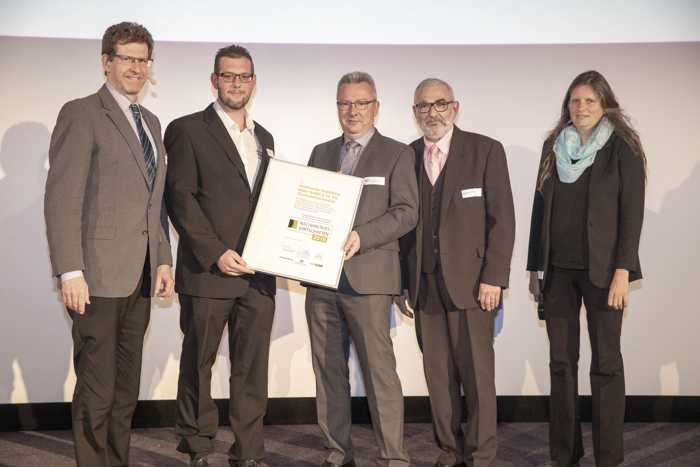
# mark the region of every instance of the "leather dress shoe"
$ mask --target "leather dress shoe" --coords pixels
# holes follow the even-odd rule
[[[355,461],[354,460],[350,460],[349,462],[342,464],[333,463],[326,460],[321,464],[321,467],[356,467]]]
[[[210,467],[210,466],[205,456],[197,456],[190,461],[189,466],[190,467]]]

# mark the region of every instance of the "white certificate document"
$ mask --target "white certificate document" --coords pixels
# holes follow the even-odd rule
[[[343,267],[343,246],[352,228],[364,181],[361,177],[356,177],[275,159],[270,159],[242,256],[250,268],[257,271],[331,288],[337,288]]]

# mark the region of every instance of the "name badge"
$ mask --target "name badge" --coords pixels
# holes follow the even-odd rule
[[[482,195],[482,188],[469,188],[471,189],[467,189],[461,190],[461,195],[463,199],[475,197],[481,197]]]
[[[363,185],[377,185],[384,186],[385,184],[385,177],[365,177],[363,180]]]
[[[272,149],[268,148],[266,148],[266,150],[268,157],[273,158],[274,158],[274,151]]]

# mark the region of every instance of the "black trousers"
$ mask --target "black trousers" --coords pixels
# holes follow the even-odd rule
[[[274,296],[264,294],[251,286],[243,296],[231,299],[218,299],[180,295],[180,326],[184,334],[178,383],[177,404],[178,413],[175,430],[180,439],[177,450],[192,455],[213,452],[213,442],[219,423],[218,410],[211,396],[211,370],[215,360],[224,328],[228,325],[230,368],[230,387],[229,420],[235,439],[229,453],[231,460],[261,459],[264,455],[263,418],[266,412],[268,393],[268,366],[270,338],[274,312]]]
[[[128,466],[131,423],[139,392],[143,341],[150,317],[150,286],[146,269],[138,285],[130,296],[121,298],[91,297],[83,316],[69,309],[73,321],[72,332],[74,347],[74,366],[77,380],[72,403],[72,420],[77,466],[82,467]]]
[[[440,452],[437,461],[448,466],[464,462],[471,467],[495,467],[497,451],[497,414],[495,380],[495,355],[493,345],[494,322],[495,314],[478,308],[458,309],[452,304],[439,268],[434,274],[422,273],[416,324],[416,329],[423,356],[424,371],[429,394],[434,432]],[[466,413],[465,432],[461,426],[462,416]],[[460,387],[465,394],[462,398]]]
[[[622,312],[607,307],[608,289],[598,288],[590,282],[587,270],[571,270],[552,267],[544,290],[544,311],[550,346],[550,368],[551,386],[550,409],[550,455],[556,466],[568,466],[578,461],[583,455],[583,450],[578,403],[578,370],[580,327],[580,311],[582,300],[585,306],[592,356],[590,372],[592,399],[592,419],[594,454],[597,467],[610,467],[619,465],[624,460],[623,443],[623,428],[625,409],[625,387],[623,361],[620,347]]]

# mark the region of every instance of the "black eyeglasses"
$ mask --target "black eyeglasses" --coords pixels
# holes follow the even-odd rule
[[[112,57],[116,57],[121,61],[133,65],[151,67],[153,63],[153,59],[149,58],[145,58],[135,57],[127,55],[117,54],[112,54]]]
[[[350,101],[337,101],[337,105],[338,109],[344,112],[350,110],[353,106],[359,110],[366,110],[370,104],[376,102],[376,98],[375,100],[364,100],[352,102]]]
[[[432,103],[422,102],[414,105],[414,109],[415,109],[420,113],[429,113],[433,107],[434,107],[437,112],[445,112],[449,106],[449,105],[454,103],[456,101],[448,101],[440,100]]]
[[[251,82],[254,77],[254,73],[242,73],[240,74],[228,72],[221,72],[216,74],[220,79],[226,83],[234,83],[237,77],[241,82],[246,83]]]

